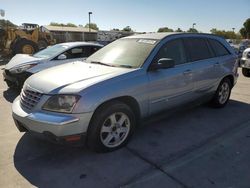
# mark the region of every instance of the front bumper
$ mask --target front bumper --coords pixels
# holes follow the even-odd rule
[[[91,118],[93,113],[92,112],[80,114],[64,114],[60,113],[48,112],[44,111],[28,112],[23,109],[20,104],[20,97],[17,97],[13,103],[12,108],[12,115],[15,123],[20,132],[32,132],[45,135],[46,137],[58,142],[67,141],[69,142],[74,141],[78,141],[82,142],[86,136],[87,129]]]
[[[250,59],[244,58],[243,57],[240,61],[240,67],[245,68],[246,68],[250,69]]]
[[[25,72],[18,74],[13,74],[9,72],[10,71],[5,69],[3,72],[4,81],[5,81],[10,88],[11,86],[18,87],[22,87],[24,82],[25,82],[26,79],[32,75],[32,73]]]

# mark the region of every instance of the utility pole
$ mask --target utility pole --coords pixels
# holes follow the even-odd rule
[[[90,18],[90,14],[91,16],[92,12],[88,12],[89,18],[89,32],[91,32],[90,23],[91,23]]]
[[[5,15],[5,11],[2,9],[0,9],[0,14],[3,18]]]
[[[1,9],[0,10],[0,15],[3,17],[5,17],[5,10]],[[8,20],[6,18],[5,23],[6,21],[6,27],[8,31]]]

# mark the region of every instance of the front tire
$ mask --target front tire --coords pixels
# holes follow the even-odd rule
[[[250,69],[244,68],[242,68],[242,74],[246,77],[250,77]]]
[[[211,102],[212,106],[217,108],[221,108],[225,106],[229,100],[231,92],[232,86],[231,82],[229,78],[224,78],[219,85],[215,94]]]
[[[88,132],[87,145],[89,149],[97,152],[108,152],[116,150],[122,147],[127,144],[134,131],[135,125],[136,123],[134,114],[130,107],[124,103],[117,101],[116,101],[105,104],[98,109],[97,109],[92,118]]]
[[[13,50],[14,55],[17,54],[33,54],[38,51],[38,47],[36,43],[30,40],[22,39],[18,41],[17,42],[14,46],[14,52]]]

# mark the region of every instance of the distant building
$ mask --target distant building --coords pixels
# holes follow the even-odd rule
[[[56,42],[59,43],[65,42],[80,41],[97,41],[97,31],[92,29],[91,29],[89,33],[89,28],[81,27],[71,27],[57,26],[53,26],[47,25],[49,26],[42,26],[42,30],[47,31],[49,31],[52,35],[55,40],[56,38]]]
[[[134,33],[133,32],[117,31],[112,30],[110,31],[98,31],[97,34],[97,41],[100,43],[104,44],[104,45],[109,43],[120,38],[132,35],[134,35]]]

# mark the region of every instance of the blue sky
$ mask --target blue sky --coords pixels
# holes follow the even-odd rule
[[[211,28],[230,30],[234,27],[237,31],[241,28],[244,21],[248,18],[250,18],[250,0],[172,0],[121,0],[48,0],[43,0],[39,1],[31,0],[0,0],[0,9],[4,9],[6,13],[5,19],[8,19],[17,24],[20,24],[24,22],[37,23],[40,25],[47,25],[52,21],[66,23],[71,22],[77,24],[81,24],[85,25],[88,21],[88,12],[92,10],[93,14],[91,20],[96,23],[101,30],[109,30],[113,28],[117,28],[121,29],[128,26],[137,31],[155,31],[160,27],[166,26],[175,29],[179,27],[184,30],[186,30],[191,27],[193,22],[197,24],[196,28],[200,31],[209,32]]]

